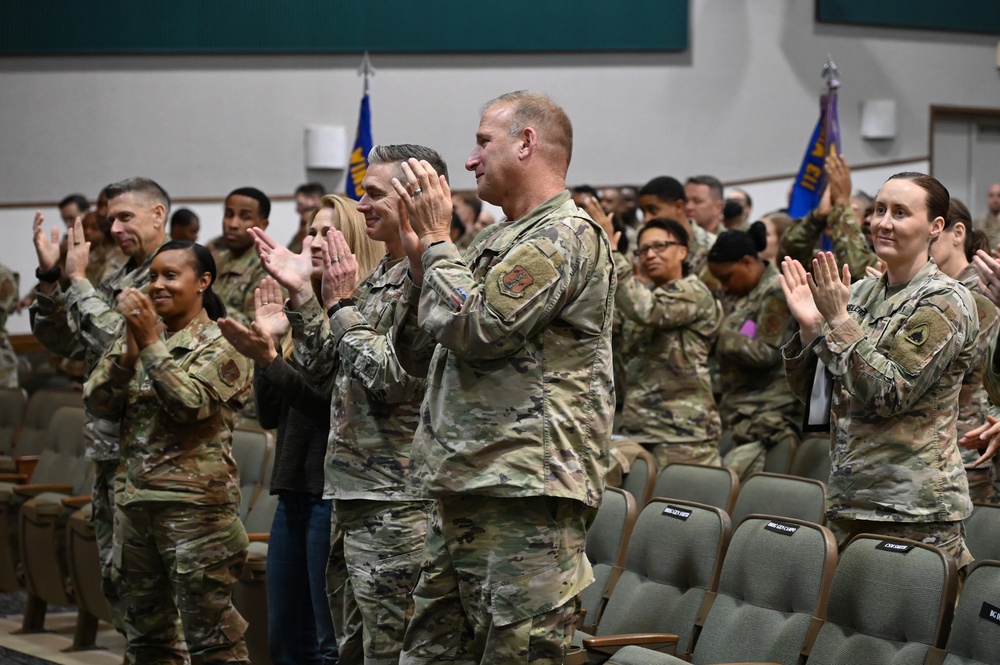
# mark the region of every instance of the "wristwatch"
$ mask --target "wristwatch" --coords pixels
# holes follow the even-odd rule
[[[328,318],[332,317],[339,310],[344,307],[352,307],[356,306],[356,302],[354,298],[349,297],[347,298],[343,298],[341,299],[327,310]]]

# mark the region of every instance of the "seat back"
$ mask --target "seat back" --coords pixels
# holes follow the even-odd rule
[[[729,513],[732,509],[733,502],[739,489],[739,478],[733,470],[726,467],[716,467],[703,465],[678,463],[669,465],[660,471],[652,494],[657,497],[664,497],[704,504],[717,507]]]
[[[923,665],[932,647],[943,648],[954,609],[957,586],[956,562],[951,555],[933,546],[894,537],[861,534],[852,539],[843,553],[830,592],[826,620],[817,637],[808,660],[809,665],[839,665],[843,663],[890,663],[894,665]]]
[[[245,522],[253,504],[261,490],[267,463],[273,449],[273,436],[267,431],[260,429],[237,427],[233,432],[232,454],[237,466],[241,495],[240,518]]]
[[[20,388],[0,388],[0,454],[11,454],[14,433],[21,423],[24,416],[25,408],[28,399],[26,391]]]
[[[818,480],[826,484],[829,480],[831,460],[830,459],[830,434],[814,434],[806,437],[799,444],[792,460],[790,475]]]
[[[40,389],[31,395],[26,405],[22,423],[15,434],[13,444],[13,454],[20,456],[27,455],[39,455],[45,446],[46,434],[53,416],[58,409],[63,406],[83,406],[82,393],[77,391],[50,389]]]
[[[631,464],[629,472],[623,480],[622,488],[632,494],[640,508],[653,496],[653,490],[656,478],[656,462],[649,452],[643,449],[637,455]]]
[[[754,473],[742,483],[731,514],[733,523],[738,526],[745,517],[754,513],[802,520],[819,524],[825,524],[826,488],[824,484],[816,480],[771,473]]]
[[[594,521],[587,534],[586,552],[594,572],[595,581],[580,594],[581,610],[585,610],[584,621],[585,626],[596,626],[599,622],[604,602],[624,565],[627,544],[631,531],[638,516],[638,508],[634,497],[628,492],[618,488],[606,487],[601,504]]]
[[[608,599],[597,632],[597,636],[624,633],[673,633],[679,636],[677,653],[690,652],[696,620],[708,593],[716,588],[721,564],[731,532],[729,517],[720,508],[696,503],[655,498],[649,501],[640,513],[628,542],[624,568]]]
[[[766,450],[763,471],[773,473],[784,474],[788,474],[790,470],[792,462],[797,452],[798,447],[798,443],[795,437],[788,435],[779,438]]]
[[[737,528],[729,545],[715,598],[694,649],[691,663],[762,662],[797,665],[801,653],[807,649],[820,623],[837,563],[836,540],[828,528],[811,522],[755,514],[747,517]]]
[[[956,608],[947,645],[948,654],[942,665],[989,665],[1000,662],[1000,561],[986,560],[975,563],[970,567]]]
[[[606,665],[678,665],[684,662],[673,656],[638,646],[626,646],[616,652],[606,661]]]
[[[267,434],[268,452],[262,477],[259,486],[253,490],[254,494],[251,500],[244,523],[247,533],[270,533],[272,523],[278,504],[279,495],[273,495],[269,492],[271,476],[275,460],[274,438],[269,432],[264,432]]]
[[[29,480],[30,484],[70,484],[75,492],[82,492],[87,482],[89,462],[85,458],[86,441],[83,432],[86,416],[82,405],[76,406],[61,406],[51,417],[44,440],[44,446],[39,455],[39,460]]]
[[[972,556],[977,560],[989,559],[994,560],[1000,560],[1000,505],[976,503],[971,514],[965,521],[965,538],[966,544]]]

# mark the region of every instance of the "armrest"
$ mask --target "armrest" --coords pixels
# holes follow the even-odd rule
[[[73,486],[68,484],[39,484],[35,485],[20,485],[13,488],[14,492],[18,495],[32,497],[47,492],[52,492],[68,494],[73,491]]]
[[[26,475],[30,477],[38,463],[41,456],[33,455],[18,456],[13,459],[16,467],[17,473]]]
[[[584,647],[588,649],[602,649],[612,647],[620,647],[632,645],[669,644],[676,644],[679,640],[679,636],[675,634],[645,633],[621,634],[587,638],[583,640]]]
[[[67,497],[62,500],[62,505],[67,508],[77,510],[82,508],[92,501],[92,496],[88,495],[75,496]]]
[[[250,542],[269,542],[269,533],[249,533],[247,535]]]
[[[19,484],[23,484],[27,482],[29,478],[27,474],[9,473],[0,473],[0,482],[5,482]]]

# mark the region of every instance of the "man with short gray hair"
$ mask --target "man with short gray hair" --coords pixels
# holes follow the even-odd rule
[[[123,318],[116,309],[116,295],[130,287],[146,290],[149,283],[149,268],[152,257],[165,240],[170,200],[163,188],[150,179],[137,176],[105,187],[112,235],[128,261],[95,286],[86,277],[90,246],[85,240],[81,220],[77,219],[67,232],[65,270],[70,286],[64,291],[59,281],[61,275],[58,229],[45,234],[43,214],[36,213],[34,221],[34,243],[39,262],[35,300],[30,309],[32,333],[49,351],[74,360],[85,359],[88,376],[106,349],[122,334]],[[125,635],[122,598],[124,591],[118,574],[112,567],[114,480],[119,461],[119,423],[99,418],[88,408],[84,433],[87,441],[86,455],[95,465],[92,499],[94,527],[101,559],[102,589],[107,597],[116,629]]]
[[[421,496],[436,499],[427,537],[427,559],[414,592],[414,617],[407,631],[401,662],[561,663],[572,637],[580,592],[594,580],[585,552],[586,535],[602,497],[614,403],[610,337],[615,281],[609,243],[601,228],[573,203],[564,183],[572,151],[572,126],[564,110],[543,94],[521,91],[504,95],[486,104],[466,168],[475,173],[479,198],[502,208],[507,219],[482,232],[462,256],[449,238],[451,198],[447,184],[429,163],[410,159],[393,186],[407,207],[409,223],[401,226],[410,264],[410,278],[396,340],[404,366],[429,377],[410,460],[412,478]]]

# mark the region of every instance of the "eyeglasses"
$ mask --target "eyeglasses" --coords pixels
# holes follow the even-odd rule
[[[669,246],[683,246],[683,243],[675,241],[657,241],[648,245],[640,246],[637,250],[637,254],[640,258],[651,251],[657,254],[663,253]]]

